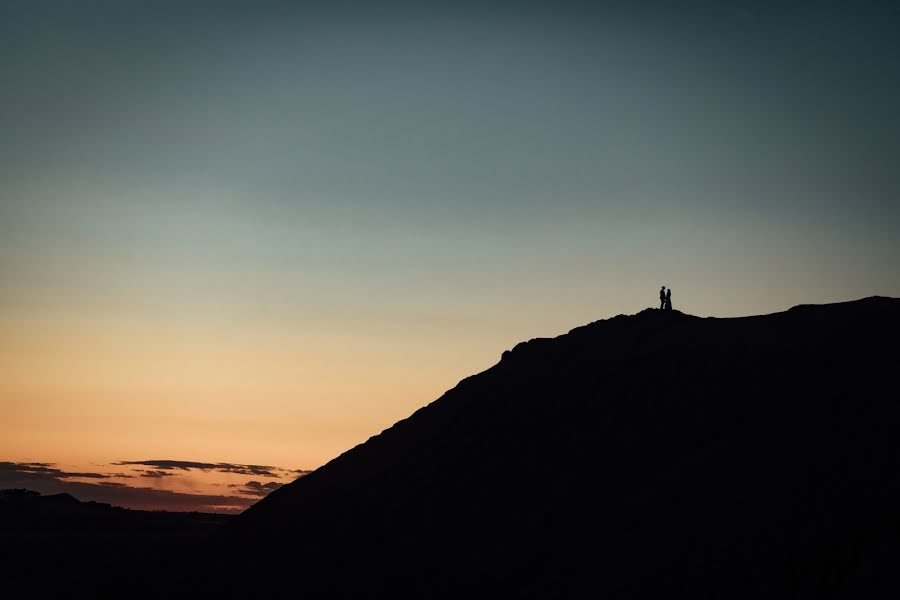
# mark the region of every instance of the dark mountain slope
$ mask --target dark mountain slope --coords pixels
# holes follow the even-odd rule
[[[227,589],[203,588],[214,593],[244,594],[275,573],[291,573],[312,597],[374,595],[456,597],[478,591],[496,597],[730,597],[859,597],[887,584],[900,591],[892,574],[898,555],[900,395],[896,392],[900,337],[900,299],[873,298],[840,304],[797,307],[784,313],[737,319],[705,319],[655,309],[591,324],[554,339],[538,339],[518,345],[487,371],[464,380],[438,400],[309,475],[271,494],[229,525],[215,545],[210,568],[226,573]]]

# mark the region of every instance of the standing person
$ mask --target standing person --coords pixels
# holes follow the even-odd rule
[[[665,308],[666,300],[666,289],[663,285],[659,293],[660,303],[660,310],[664,309]]]
[[[665,300],[664,304],[665,306],[665,310],[672,310],[672,306],[671,293],[672,292],[671,288],[669,288],[665,295]]]

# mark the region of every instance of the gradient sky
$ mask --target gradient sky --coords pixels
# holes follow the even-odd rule
[[[143,477],[122,461],[275,466],[281,483],[298,469],[313,469],[429,402],[467,375],[484,370],[520,340],[559,334],[584,323],[655,305],[660,285],[672,286],[675,307],[697,315],[731,316],[778,311],[794,305],[900,293],[900,1],[800,2],[370,2],[0,1],[0,460],[8,472],[85,483],[57,473],[118,473],[159,488],[168,477]],[[239,471],[172,467],[182,482],[168,492],[218,494],[212,486],[238,486]],[[2,476],[0,488],[25,481]]]

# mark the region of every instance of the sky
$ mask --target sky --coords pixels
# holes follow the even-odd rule
[[[660,285],[671,287],[674,307],[694,315],[725,317],[774,312],[800,304],[900,295],[900,1],[481,2],[0,0],[0,487],[28,487],[134,507],[234,511],[406,417],[525,339],[558,335],[582,324],[655,306]]]

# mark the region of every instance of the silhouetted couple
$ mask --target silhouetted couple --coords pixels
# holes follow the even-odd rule
[[[659,294],[660,300],[660,310],[672,310],[671,292],[671,288],[667,291],[664,285],[662,287]]]

